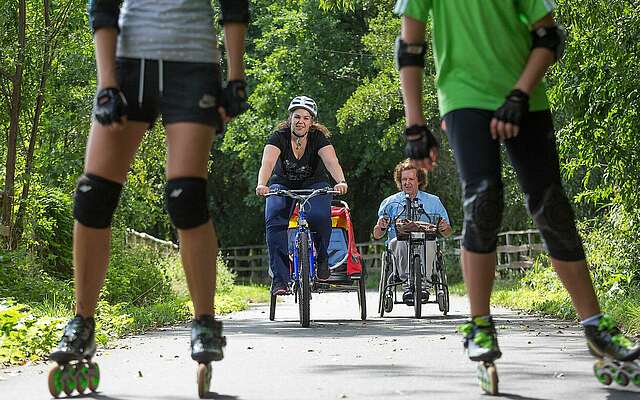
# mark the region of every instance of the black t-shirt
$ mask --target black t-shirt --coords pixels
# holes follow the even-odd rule
[[[281,152],[274,168],[273,174],[269,181],[269,185],[274,184],[281,184],[286,186],[291,189],[303,189],[314,183],[328,181],[326,170],[323,162],[318,153],[320,149],[331,144],[327,137],[319,130],[313,129],[309,131],[305,150],[300,160],[295,157],[291,143],[291,133],[289,128],[282,128],[272,134],[268,139],[268,143],[279,148]]]

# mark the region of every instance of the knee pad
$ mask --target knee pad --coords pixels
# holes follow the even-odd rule
[[[168,180],[166,187],[166,194],[167,210],[173,224],[179,229],[189,229],[197,227],[206,223],[209,219],[209,212],[207,204],[207,183],[206,179],[197,177],[185,177]]]
[[[526,194],[526,203],[531,216],[540,232],[545,245],[551,257],[564,261],[576,261],[584,259],[585,255],[581,240],[577,232],[573,210],[560,184],[554,184],[539,192]]]
[[[463,206],[464,212],[463,243],[464,248],[470,251],[480,253],[490,253],[496,249],[498,231],[500,227],[504,204],[503,199],[503,190],[502,185],[498,182],[487,180],[483,180],[474,184],[466,184],[464,188],[464,202]]]
[[[110,227],[112,222],[113,215],[117,206],[122,189],[122,184],[91,174],[84,174],[78,180],[74,200],[73,216],[81,224],[91,228],[102,229]]]

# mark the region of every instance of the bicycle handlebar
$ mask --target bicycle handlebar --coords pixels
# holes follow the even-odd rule
[[[299,200],[307,200],[311,198],[319,195],[332,194],[340,194],[340,192],[328,187],[327,188],[315,189],[310,189],[288,190],[281,189],[269,192],[265,194],[265,197],[274,195],[288,197]]]

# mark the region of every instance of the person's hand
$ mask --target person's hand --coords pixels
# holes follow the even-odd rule
[[[431,131],[425,125],[413,125],[404,129],[404,133],[406,141],[405,152],[405,156],[411,160],[411,164],[417,168],[423,168],[431,171],[435,166],[438,155],[438,151],[439,145],[437,140]]]
[[[490,124],[491,137],[495,140],[506,140],[515,137],[519,134],[520,127],[529,110],[529,98],[528,94],[518,89],[515,89],[510,92],[502,106],[496,110]]]
[[[270,190],[268,186],[264,185],[257,185],[255,189],[256,195],[261,196],[265,196]]]
[[[221,106],[218,110],[223,121],[226,125],[232,119],[241,114],[249,109],[249,105],[247,101],[246,82],[243,80],[230,80],[222,90],[221,99]]]
[[[96,95],[94,103],[93,114],[94,118],[103,126],[116,128],[121,128],[127,120],[127,116],[126,112],[127,102],[122,92],[117,87],[107,87],[99,90]]]
[[[339,192],[340,195],[343,195],[347,193],[348,187],[347,183],[345,182],[340,182],[334,186],[334,190]]]
[[[386,230],[388,228],[389,222],[390,222],[388,217],[383,216],[378,220],[377,224],[382,231]]]

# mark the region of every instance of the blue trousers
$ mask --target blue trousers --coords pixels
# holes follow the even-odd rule
[[[270,273],[275,287],[284,286],[289,281],[288,230],[289,219],[294,207],[294,200],[288,197],[270,196],[266,198],[265,215],[266,235],[269,257]],[[321,195],[310,200],[305,207],[305,216],[311,230],[317,255],[316,265],[327,259],[327,250],[331,234],[331,195]],[[320,182],[309,186],[308,189],[315,189],[324,188],[329,186],[327,182]],[[272,184],[270,190],[290,189],[280,184]]]

